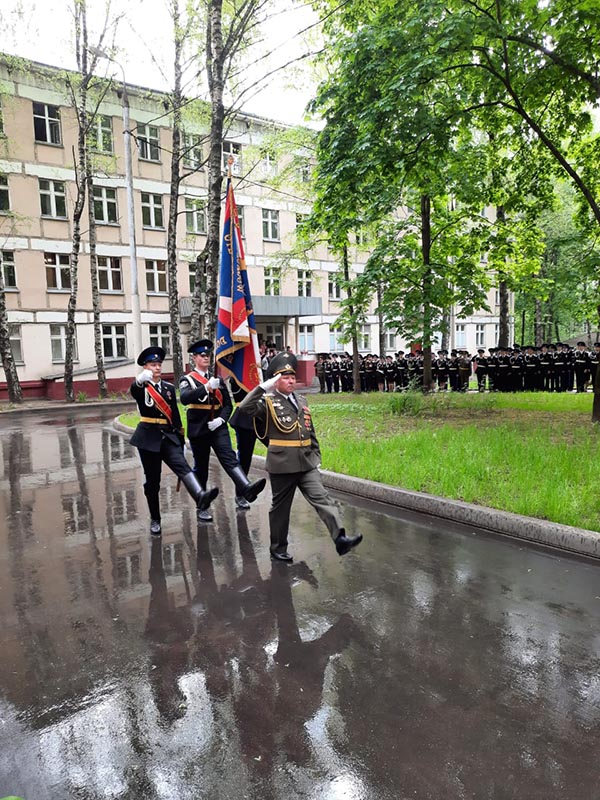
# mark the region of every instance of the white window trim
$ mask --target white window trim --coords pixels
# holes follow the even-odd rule
[[[48,219],[67,219],[67,205],[66,190],[64,181],[59,181],[52,179],[39,179],[40,205],[41,209],[41,200],[42,196],[49,198],[50,202],[50,207],[51,213],[45,213],[41,210],[41,217]],[[57,212],[57,198],[64,198],[65,214],[60,216]],[[42,189],[42,182],[48,183],[48,189]],[[57,185],[62,187],[62,191],[56,189]]]
[[[160,259],[145,259],[145,268],[147,293],[151,295],[158,295],[163,296],[168,294],[168,285],[167,262]],[[160,276],[164,273],[165,285],[165,289],[161,290],[159,287],[160,281]],[[148,276],[152,276],[153,289],[149,289],[147,285]],[[151,267],[149,270],[149,264]]]
[[[155,229],[164,230],[164,217],[162,200],[164,195],[151,193],[142,193],[141,197],[142,217],[143,227],[147,229]],[[150,218],[150,223],[148,224],[144,223],[143,218],[144,207],[148,209]],[[156,211],[159,210],[162,221],[160,225],[156,225]],[[156,198],[160,198],[160,203],[156,203]],[[144,202],[144,197],[149,198],[147,202]]]
[[[101,294],[124,294],[123,283],[123,278],[121,260],[119,257],[107,256],[97,256],[98,261],[97,265],[98,279],[98,289]],[[100,272],[107,273],[107,282],[110,288],[104,289],[100,287]],[[119,271],[120,277],[121,288],[115,289],[113,283],[113,273]],[[100,263],[100,258],[106,261],[105,265]],[[115,261],[118,262],[118,268],[113,265]]]
[[[280,242],[280,226],[279,211],[277,210],[262,208],[262,235],[263,241]],[[265,234],[265,224],[267,227],[266,236]]]
[[[138,156],[140,160],[160,163],[161,159],[160,136],[160,132],[158,126],[154,126],[149,124],[141,124],[137,123]],[[150,134],[150,129],[156,130],[156,135]],[[152,152],[154,148],[156,151],[156,157],[153,157]],[[142,154],[145,149],[148,155]]]
[[[96,223],[100,225],[104,225],[119,226],[119,218],[117,196],[117,190],[111,187],[107,187],[94,185],[93,189],[94,217]],[[103,219],[97,218],[95,213],[96,207],[96,203],[101,203]],[[114,205],[115,215],[116,219],[113,221],[109,219],[108,209],[110,205]],[[107,192],[114,192],[114,198],[108,198]],[[97,191],[101,193],[100,197],[95,196]]]

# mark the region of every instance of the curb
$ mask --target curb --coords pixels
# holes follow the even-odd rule
[[[498,534],[572,553],[600,559],[600,534],[595,532],[468,503],[418,492],[414,492],[375,482],[323,470],[321,474],[325,487],[365,499],[450,521],[483,529]],[[265,472],[266,456],[253,455],[252,466]],[[133,429],[120,423],[115,417],[114,428],[123,433],[132,433]]]

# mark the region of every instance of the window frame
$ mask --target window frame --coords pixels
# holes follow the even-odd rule
[[[143,228],[164,230],[163,195],[159,194],[142,192],[141,195],[142,220]],[[160,224],[156,224],[157,214],[157,210],[160,215]],[[160,198],[160,204],[156,203],[156,198]],[[147,215],[148,223],[145,218],[145,211],[147,211]],[[148,198],[146,201],[144,198]]]
[[[66,351],[67,325],[62,323],[50,323],[49,325],[51,349],[51,357],[52,363],[65,363]],[[74,363],[79,361],[77,341],[77,328],[75,328],[73,359]],[[60,342],[60,357],[55,357],[54,349],[54,345],[56,342]],[[59,328],[60,332],[53,331],[53,328]]]
[[[207,204],[205,199],[186,195],[185,200],[186,228],[186,233],[193,235],[207,235]],[[201,221],[201,225],[197,224]]]
[[[165,351],[166,357],[171,357],[171,344],[170,327],[168,324],[156,323],[149,324],[149,336],[150,346],[155,346],[162,347]]]
[[[182,162],[182,166],[187,169],[198,171],[203,170],[203,149],[202,145],[204,137],[200,134],[184,131],[182,138],[182,147],[183,151]]]
[[[6,196],[6,208],[1,207],[4,205],[0,199],[0,214],[9,214],[11,209],[10,206],[10,193],[9,186],[8,175],[3,172],[0,176],[0,198],[4,195]]]
[[[145,265],[146,287],[147,293],[151,295],[164,295],[168,294],[167,261],[160,259],[145,259]],[[161,278],[164,278],[164,289],[160,288],[161,282]],[[152,282],[152,287],[148,284]]]
[[[278,267],[272,267],[266,266],[263,268],[264,274],[264,292],[265,296],[281,296],[281,269]]]
[[[314,325],[310,324],[299,324],[298,333],[298,340],[300,352],[306,352],[308,353],[315,352],[314,341]]]
[[[114,154],[114,149],[113,121],[111,115],[97,114],[90,129],[89,146],[92,152],[104,154]],[[103,146],[108,139],[108,147]],[[107,125],[104,124],[108,121]]]
[[[62,135],[60,107],[52,104],[43,103],[36,101],[32,101],[33,111],[34,133],[34,139],[35,143],[44,144],[57,147],[63,147]],[[36,126],[36,120],[43,120],[44,124],[44,133],[47,138],[38,138],[37,134],[39,126]],[[53,141],[52,131],[57,131],[57,140]],[[43,113],[36,112],[36,106],[43,108]],[[55,110],[57,116],[50,116],[50,109]]]
[[[138,157],[140,160],[154,163],[161,163],[160,131],[159,127],[154,125],[137,123],[137,133],[136,138],[138,145]]]
[[[107,294],[124,294],[123,283],[122,267],[120,257],[110,256],[105,256],[97,255],[97,262],[98,288],[100,293]],[[114,275],[119,274],[119,279],[120,287],[115,289],[114,282]],[[106,280],[107,288],[102,288],[101,283],[101,275],[106,275]],[[101,264],[101,259],[105,262]]]
[[[332,301],[339,302],[342,298],[342,288],[339,282],[329,277],[328,282],[328,299]]]
[[[462,349],[466,347],[466,327],[465,323],[455,323],[455,347]]]
[[[62,253],[54,253],[44,252],[44,261],[46,273],[46,291],[53,293],[62,293],[71,291],[70,267],[70,255]],[[48,275],[51,268],[55,276],[56,286],[50,286],[48,283]],[[68,280],[65,284],[64,275],[68,276]],[[52,259],[52,264],[49,260]]]
[[[232,174],[237,176],[241,175],[242,167],[242,145],[238,142],[231,140],[223,140],[221,148],[222,160],[222,169],[226,174],[228,170],[228,165],[227,161],[230,155],[233,157]]]
[[[483,323],[476,323],[475,328],[475,345],[477,348],[481,347],[485,347],[485,333],[486,325]]]
[[[9,322],[8,326],[9,342],[14,363],[17,365],[24,365],[22,333],[22,324],[20,323]],[[18,348],[18,352],[15,354],[15,342]]]
[[[127,358],[127,341],[126,328],[125,324],[106,323],[102,323],[102,346],[103,356],[105,360],[115,360],[123,358]],[[106,343],[110,342],[112,348],[116,351],[117,355],[108,355],[106,351]],[[124,351],[122,355],[119,354],[119,343],[122,342]],[[116,329],[122,329],[121,331]]]
[[[56,219],[65,220],[68,218],[67,213],[67,204],[66,185],[64,181],[52,179],[38,178],[40,201],[41,217],[47,219]],[[58,214],[58,201],[62,200],[64,204],[64,214]],[[49,202],[50,208],[49,212],[44,212],[44,197]],[[43,188],[43,184],[47,184],[49,188]],[[62,191],[56,188],[62,186]]]
[[[117,189],[113,187],[108,187],[100,185],[93,185],[93,195],[94,217],[96,224],[101,225],[119,226],[118,200]],[[103,213],[102,219],[97,216],[98,203]],[[110,209],[114,206],[114,220],[110,219]],[[107,196],[108,192],[113,194],[112,199]],[[96,196],[97,191],[101,193],[101,197]]]
[[[312,297],[312,288],[313,274],[311,270],[303,269],[297,269],[298,293],[298,297]]]
[[[279,210],[274,209],[262,208],[262,235],[263,241],[276,242],[280,242],[280,227]]]
[[[5,291],[19,291],[17,283],[16,268],[16,264],[14,255],[14,251],[10,250],[0,249],[0,269],[2,269],[2,273],[4,288]],[[8,274],[9,269],[12,273],[12,282],[9,281]]]

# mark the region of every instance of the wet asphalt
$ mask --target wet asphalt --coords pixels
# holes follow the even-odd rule
[[[339,800],[459,799],[593,800],[600,797],[600,565],[436,520],[340,496],[349,532],[361,531],[366,539],[354,553],[339,558],[321,522],[302,497],[295,499],[290,547],[295,565],[271,564],[268,554],[268,488],[249,512],[235,512],[232,485],[216,463],[211,468],[212,482],[221,487],[211,524],[197,524],[193,507],[168,471],[163,473],[163,537],[151,541],[137,453],[110,425],[117,409],[5,416],[0,419],[0,795],[15,795],[30,800],[220,800],[225,798]]]

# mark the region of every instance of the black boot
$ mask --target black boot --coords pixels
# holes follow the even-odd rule
[[[249,503],[253,502],[266,486],[266,479],[262,478],[254,482],[250,482],[247,476],[239,465],[232,469],[230,474],[236,486],[236,496],[245,498]]]
[[[219,495],[219,489],[216,487],[203,491],[201,486],[194,472],[192,471],[183,476],[181,480],[192,497],[200,511],[207,510],[211,503]]]
[[[347,537],[343,528],[340,532],[335,541],[336,550],[339,555],[343,555],[347,553],[361,542],[363,538],[362,534],[359,534],[353,537]]]

